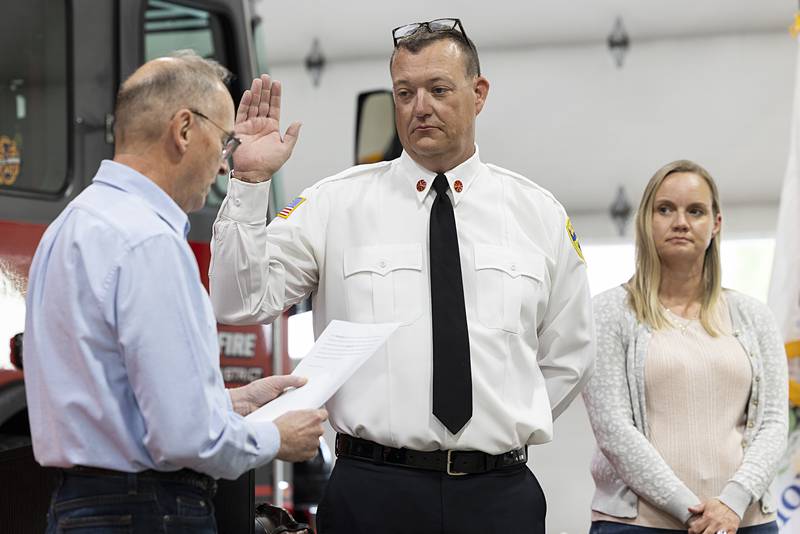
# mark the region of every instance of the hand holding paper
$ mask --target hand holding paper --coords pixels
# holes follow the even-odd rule
[[[293,375],[274,375],[253,381],[242,387],[228,389],[234,411],[243,416],[250,414],[265,404],[275,399],[288,388],[300,387],[306,384],[306,379],[302,377]]]
[[[320,443],[320,439],[324,431],[322,423],[327,420],[327,411],[323,409],[311,409],[309,410],[298,410],[288,412],[276,418],[274,423],[280,433],[280,448],[276,456],[278,459],[292,462],[308,460],[316,456]]]
[[[287,391],[278,398],[247,416],[249,420],[272,420],[289,411],[293,410],[318,408],[324,404],[386,341],[393,332],[399,327],[399,323],[363,324],[333,320],[320,336],[312,349],[291,375],[306,377],[308,382],[300,388]]]

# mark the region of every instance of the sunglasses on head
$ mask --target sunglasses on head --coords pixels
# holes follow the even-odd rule
[[[423,29],[430,33],[447,32],[458,32],[466,38],[467,37],[460,20],[456,18],[443,18],[425,22],[419,22],[407,24],[393,29],[392,34],[395,48],[398,42],[415,34]]]

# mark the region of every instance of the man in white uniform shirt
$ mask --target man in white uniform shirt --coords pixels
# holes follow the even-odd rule
[[[395,49],[390,63],[398,133],[405,152],[396,160],[352,168],[309,187],[266,226],[269,181],[250,173],[232,173],[229,191],[214,226],[211,296],[219,321],[235,323],[270,322],[291,305],[311,295],[316,335],[333,319],[370,323],[397,321],[403,325],[326,405],[337,436],[337,462],[318,514],[321,534],[348,532],[455,533],[517,531],[544,533],[545,501],[541,488],[526,465],[528,445],[551,441],[553,421],[577,395],[592,367],[595,352],[588,284],[580,248],[565,211],[552,195],[520,175],[480,161],[475,141],[475,120],[486,100],[490,83],[481,75],[476,51],[457,18],[405,25],[394,30]]]

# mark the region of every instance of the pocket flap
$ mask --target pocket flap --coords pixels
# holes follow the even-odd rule
[[[540,281],[544,281],[545,259],[543,255],[534,253],[514,251],[508,248],[490,245],[474,245],[476,270],[493,269],[502,271],[511,277],[526,276]]]
[[[344,251],[344,277],[360,272],[372,272],[383,276],[390,272],[401,269],[422,271],[422,248],[420,244],[410,244],[406,245],[384,245],[349,248]]]

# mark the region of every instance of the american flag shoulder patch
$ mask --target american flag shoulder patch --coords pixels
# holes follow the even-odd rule
[[[285,207],[277,214],[277,216],[286,219],[291,215],[296,208],[306,201],[305,197],[298,196],[294,199]]]

